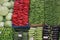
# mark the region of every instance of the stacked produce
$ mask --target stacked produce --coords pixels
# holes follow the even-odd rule
[[[11,19],[12,15],[13,7],[14,2],[11,0],[5,0],[7,1],[3,0],[0,0],[0,25],[1,23],[0,27],[5,27],[3,26],[7,27],[11,27],[12,26],[11,23]]]
[[[51,0],[50,2],[50,0],[46,0],[45,3],[45,8],[44,6],[45,10],[45,15],[44,13],[45,17],[45,23],[52,26],[57,24],[58,19],[57,14],[55,10],[56,6],[55,4],[55,0]],[[57,20],[57,21],[56,22],[56,20]]]
[[[56,0],[49,0],[45,1],[45,24],[48,24],[49,25],[51,29],[50,30],[50,37],[49,35],[50,40],[58,40],[59,36],[58,38],[59,35],[59,32],[58,21],[59,20],[58,17],[59,19],[58,14],[56,8],[57,8],[56,5]]]
[[[46,1],[44,2],[45,1],[43,0],[29,0],[31,1],[30,6],[30,12],[29,17],[30,15],[29,19],[30,18],[29,20],[31,24],[42,24],[45,20],[45,23],[52,26],[57,25],[59,25],[60,23],[60,0],[56,1],[54,0],[45,0]],[[0,0],[0,40],[9,40],[13,40],[12,33],[12,29],[9,27],[12,27],[11,19],[13,10],[14,2],[13,0]],[[31,28],[29,31],[29,38],[33,37],[34,40],[42,40],[42,27],[39,27],[35,28]],[[51,34],[50,35],[51,39],[53,40],[52,37],[52,35],[53,31],[50,31]],[[45,10],[45,15],[44,12],[44,8]],[[44,4],[44,3],[45,3],[45,7]],[[58,16],[57,17],[57,15],[58,15]],[[55,30],[55,29],[54,28],[54,30]],[[17,35],[16,36],[17,38]],[[5,39],[3,39],[3,38],[4,38]]]
[[[30,17],[29,18],[31,19],[29,19],[30,23],[35,24],[43,23],[44,19],[44,0],[29,0],[31,1],[30,6],[30,15],[29,13]],[[14,4],[13,0],[5,0],[7,1],[3,0],[0,0],[0,9],[1,7],[0,11],[1,19],[0,21],[8,21],[7,23],[10,22],[11,24],[10,20],[11,22],[11,17],[13,9],[13,4]],[[3,15],[3,13],[4,13],[4,14]],[[3,19],[4,19],[5,20],[3,20]],[[34,20],[34,21],[33,22],[33,20]],[[11,25],[10,24],[10,26],[11,26]]]
[[[34,40],[42,40],[42,27],[37,27],[34,33]]]
[[[12,28],[4,28],[4,35],[3,33],[4,38],[1,39],[3,40],[13,40],[13,33]]]
[[[58,20],[59,18],[58,22],[58,25],[60,25],[60,0],[57,1],[57,0],[56,1],[56,12],[58,15]],[[59,34],[59,40],[60,40],[60,32]]]
[[[0,40],[13,40],[13,39],[12,35],[13,37],[12,27],[11,29],[12,25],[11,20],[13,8],[13,4],[14,4],[13,0],[0,0],[0,32],[1,36],[0,34]]]
[[[42,40],[42,27],[38,27],[36,28],[31,28],[29,31],[29,40],[33,40],[31,39],[36,40]]]
[[[7,28],[1,27],[0,30],[0,40],[13,40],[13,35],[12,28]]]
[[[37,28],[30,28],[29,33],[29,40],[30,40],[34,39],[34,33],[36,29]]]
[[[30,12],[29,17],[30,15],[29,19],[30,18],[29,20],[31,24],[42,24],[44,21],[44,0],[30,0]]]
[[[56,12],[58,16],[58,25],[60,25],[60,0],[57,1],[57,0],[56,1]]]
[[[12,18],[12,24],[16,26],[27,26],[28,24],[28,20],[29,8],[30,0],[22,0],[24,1],[20,0],[15,0],[14,4],[14,8]]]

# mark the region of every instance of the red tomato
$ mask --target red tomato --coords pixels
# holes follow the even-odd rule
[[[26,26],[28,23],[28,18],[29,6],[29,0],[15,0],[14,7],[14,9],[12,17],[12,21],[14,25],[19,26]]]

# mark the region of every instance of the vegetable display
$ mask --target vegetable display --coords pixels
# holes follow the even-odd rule
[[[12,14],[13,9],[14,1],[10,0],[0,0],[0,40],[13,40],[13,33],[12,28],[12,24],[11,20]]]
[[[4,28],[4,35],[3,33],[4,37],[4,38],[1,39],[3,40],[13,40],[13,33],[12,28]]]
[[[29,33],[29,40],[32,38],[30,37],[34,37],[34,33],[36,29],[37,28],[30,28]]]
[[[60,0],[57,1],[57,0],[56,1],[56,12],[58,15],[58,25],[60,25]],[[59,40],[60,40],[60,27],[59,29]]]
[[[34,33],[34,40],[42,40],[42,27],[37,27]]]
[[[36,28],[31,28],[29,31],[29,37],[30,39],[28,40],[30,40],[32,36],[33,40],[42,40],[42,27],[38,27]]]
[[[10,21],[6,21],[5,23],[5,27],[11,27],[12,26],[12,22]]]
[[[30,24],[44,24],[45,21],[45,24],[50,25],[48,27],[44,27],[45,29],[44,29],[44,33],[46,33],[46,34],[44,34],[44,35],[50,35],[47,37],[47,36],[44,37],[50,39],[50,40],[56,39],[59,36],[55,34],[58,34],[58,29],[56,25],[60,25],[60,0],[57,1],[57,0],[30,0],[29,22],[30,22]],[[18,37],[18,33],[13,32],[13,31],[11,27],[12,27],[12,21],[11,21],[12,20],[12,13],[13,13],[14,0],[0,0],[0,40],[13,40],[13,33],[15,33],[16,34],[15,37]],[[34,40],[42,40],[42,37],[43,35],[42,35],[43,34],[42,31],[43,31],[42,29],[42,27],[37,27],[37,28],[30,28],[30,30],[29,30],[29,40],[35,39]],[[23,23],[21,21],[22,18],[21,19],[17,21],[16,18],[14,22],[17,24],[19,24],[19,27],[20,25],[25,25],[28,24],[27,22],[28,22],[28,20],[27,20],[28,19],[28,16],[25,16],[28,15],[28,14],[27,15],[25,10],[27,10],[28,11],[28,9],[25,9],[25,8],[27,8],[27,6],[24,7],[24,10],[23,10],[25,13],[20,15],[20,14],[18,15],[18,17],[17,17],[19,19],[18,17],[20,17],[24,15],[25,20],[23,20]],[[20,8],[22,8],[23,6],[20,5],[18,3],[15,6],[21,6]],[[26,33],[23,33],[25,37],[26,36]],[[16,12],[17,9],[19,10],[19,8],[16,9],[14,12]],[[21,11],[18,11],[19,13],[23,13]],[[13,16],[16,17],[16,15]],[[18,21],[20,21],[20,22],[18,23]],[[19,23],[21,23],[21,24],[19,24]],[[46,29],[48,29],[46,30]],[[50,33],[48,34],[48,33]],[[16,40],[18,40],[16,39]],[[17,5],[18,4],[18,5]],[[26,18],[27,18],[27,19]],[[15,22],[16,21],[16,22]],[[17,22],[17,23],[16,23]],[[25,24],[26,23],[26,24]],[[57,31],[57,32],[56,31]],[[48,38],[49,37],[49,38]],[[59,37],[60,38],[60,37]]]
[[[13,40],[13,33],[12,28],[7,28],[1,27],[0,30],[0,40]]]
[[[58,25],[60,25],[58,24],[59,23],[58,20],[59,20],[59,17],[58,16],[59,13],[58,14],[56,8],[57,8],[57,5],[56,2],[57,0],[47,0],[45,1],[45,7],[44,8],[45,8],[45,24],[47,24],[49,28],[50,27],[49,31],[50,30],[50,32],[48,32],[48,34],[45,32],[47,35],[50,35],[47,37],[47,39],[46,38],[44,40],[46,39],[46,40],[58,40],[59,39],[59,26]],[[44,30],[46,31],[47,29]],[[49,38],[49,39],[48,39]]]
[[[45,8],[44,6],[45,10],[45,14],[44,12],[45,17],[44,22],[45,20],[45,23],[51,26],[53,26],[57,25],[58,21],[58,19],[57,14],[55,9],[56,7],[55,2],[56,4],[55,0],[49,1],[51,0],[46,0],[45,3]]]
[[[44,20],[44,0],[30,0],[30,12],[29,17],[30,19],[29,20],[31,24],[43,24]]]
[[[6,20],[9,21],[10,21],[12,17],[12,13],[8,13],[6,17]]]
[[[60,2],[59,4],[60,0],[59,0],[57,1],[56,2],[56,12],[58,16],[58,25],[60,25]]]
[[[1,6],[0,7],[0,15],[2,16],[6,16],[8,14],[9,10],[7,7]]]
[[[12,17],[12,22],[14,29],[16,25],[18,28],[24,27],[23,28],[25,27],[26,29],[27,25],[29,25],[29,21],[28,23],[29,17],[28,19],[29,12],[29,8],[30,0],[22,0],[24,1],[20,0],[15,0],[14,5]]]
[[[1,26],[6,27],[11,27],[12,26],[12,22],[11,21],[13,9],[14,1],[12,0],[0,0],[0,27],[3,27]]]

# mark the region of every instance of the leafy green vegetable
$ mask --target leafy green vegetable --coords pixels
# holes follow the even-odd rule
[[[30,9],[29,20],[31,24],[39,24],[44,22],[44,0],[29,0],[31,1],[30,5]]]
[[[9,8],[11,7],[11,3],[9,2],[5,2],[4,1],[3,6],[5,6]]]
[[[34,40],[42,40],[42,27],[37,27],[34,33]]]
[[[7,28],[1,27],[0,30],[0,40],[13,40],[13,37],[12,39],[13,35],[12,28]]]
[[[9,11],[7,7],[1,6],[0,7],[0,15],[2,16],[6,16],[7,15]]]
[[[10,21],[12,17],[12,13],[8,13],[7,17],[6,15],[6,20]]]
[[[4,38],[2,39],[7,40],[13,40],[13,33],[12,28],[4,28]]]
[[[60,25],[60,2],[59,4],[60,0],[59,0],[57,1],[56,2],[56,11],[58,18],[58,25]]]
[[[42,27],[39,27],[35,28],[31,28],[29,31],[29,38],[33,37],[34,40],[42,40]]]
[[[45,8],[44,6],[45,10],[45,23],[52,26],[55,25],[57,25],[58,19],[58,17],[56,16],[58,16],[56,12],[56,8],[55,10],[56,7],[55,2],[56,4],[55,0],[50,0],[52,1],[48,0],[46,1],[45,2]]]
[[[5,23],[5,27],[12,27],[12,22],[10,21],[6,21]]]

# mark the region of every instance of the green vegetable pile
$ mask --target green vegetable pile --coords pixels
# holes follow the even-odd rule
[[[56,8],[55,10],[56,6],[56,1],[54,0],[46,0],[45,3],[45,8],[44,6],[45,10],[45,14],[44,12],[45,18],[45,23],[52,26],[57,25],[58,21],[58,14],[56,12]]]
[[[60,0],[56,1],[56,12],[58,15],[58,20],[59,18],[58,22],[58,25],[60,25]],[[59,34],[59,40],[60,40],[60,32]]]
[[[30,0],[30,12],[29,17],[30,19],[29,20],[31,24],[42,24],[44,21],[44,0]]]
[[[29,31],[29,38],[33,37],[34,40],[42,40],[42,27],[39,27],[35,28],[31,28]]]
[[[13,40],[13,33],[12,28],[4,28],[4,38],[2,39],[7,40]]]
[[[36,29],[37,28],[30,28],[29,33],[29,38],[34,37],[34,33]]]
[[[49,33],[51,33],[50,36],[51,40],[53,40],[52,37],[53,33],[52,35],[53,31],[54,30],[51,30],[52,28],[53,26],[57,26],[58,27],[57,25],[60,25],[60,2],[59,4],[60,0],[46,0],[45,3],[45,23],[46,23],[51,26],[51,29],[49,29],[52,31]]]
[[[42,27],[37,27],[34,33],[34,40],[42,40],[42,30],[43,32]]]
[[[58,0],[30,0],[30,7],[29,18],[29,22],[32,24],[43,24],[44,22],[49,25],[53,26],[54,25],[59,25],[60,23],[60,0],[56,1]],[[11,27],[12,27],[11,17],[12,17],[13,8],[14,4],[14,0],[0,0],[0,40],[13,40],[13,32]],[[31,28],[29,31],[29,40],[30,40],[31,36],[34,40],[42,40],[42,27],[38,27],[36,28]],[[15,36],[16,38],[17,36],[17,32]],[[24,34],[25,34],[25,33],[24,32]]]
[[[59,0],[57,1],[56,2],[56,12],[58,16],[58,25],[60,25],[60,0]]]
[[[13,8],[14,1],[12,0],[0,0],[0,40],[13,40],[13,32],[11,27],[12,27],[11,19]]]
[[[0,40],[13,40],[13,35],[12,28],[7,28],[1,27],[0,30]]]

